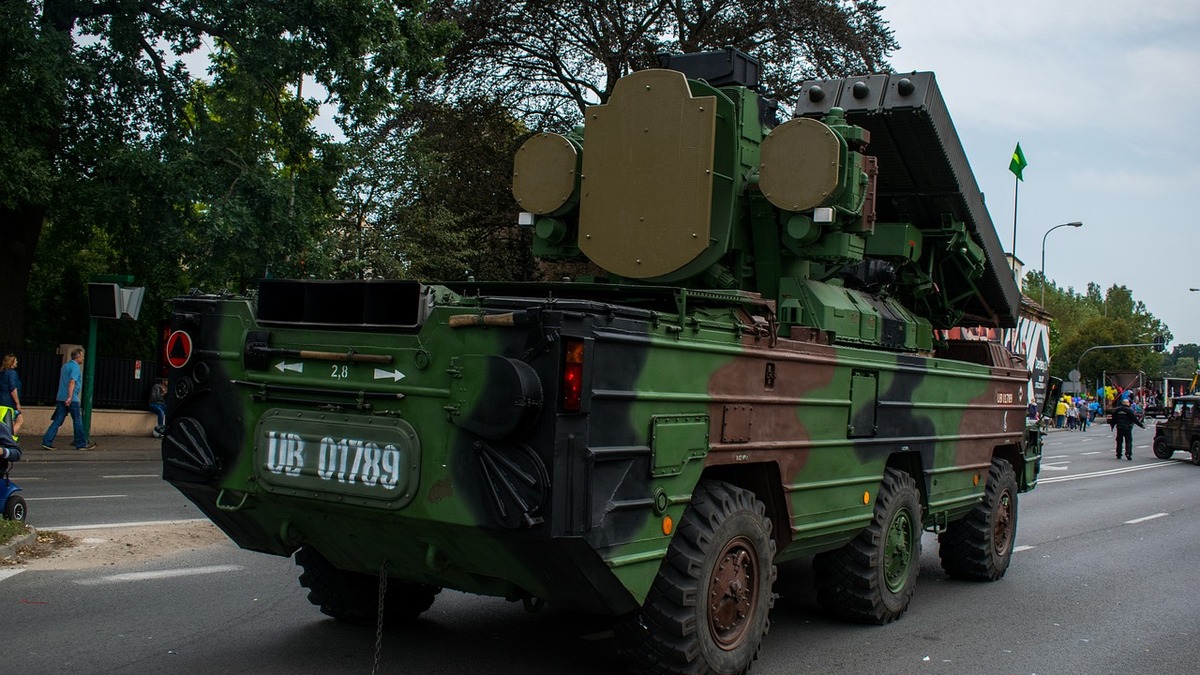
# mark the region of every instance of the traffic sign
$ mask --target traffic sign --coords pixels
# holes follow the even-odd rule
[[[172,333],[169,337],[165,348],[167,364],[171,367],[177,369],[184,367],[189,361],[192,354],[192,339],[186,331],[178,330]]]

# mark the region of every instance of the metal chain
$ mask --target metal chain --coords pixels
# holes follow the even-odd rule
[[[374,661],[371,673],[377,675],[379,671],[380,660],[381,656],[386,593],[388,580],[387,569],[388,562],[385,560],[380,569],[379,576],[377,618]]]

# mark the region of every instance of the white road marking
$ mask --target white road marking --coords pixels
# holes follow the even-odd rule
[[[160,474],[127,474],[123,475],[102,475],[101,478],[106,479],[118,479],[141,478],[154,478],[156,479],[161,478]]]
[[[1067,463],[1056,463],[1052,464],[1042,464],[1042,470],[1055,471],[1065,471],[1069,470]]]
[[[1023,545],[1021,546],[1014,547],[1013,552],[1019,552],[1033,549],[1036,547],[1029,545]]]
[[[229,572],[239,571],[245,568],[239,565],[216,565],[211,566],[131,573],[112,575],[88,579],[77,580],[73,583],[86,586],[121,583],[172,578]]]
[[[39,529],[59,531],[65,531],[120,528],[153,525],[164,525],[181,524],[197,522],[209,522],[208,518],[196,518],[194,519],[171,520],[161,521],[148,521],[113,523],[102,523],[83,525],[53,526],[39,526]]]
[[[1067,476],[1060,476],[1049,478],[1038,478],[1038,484],[1078,480],[1122,473],[1138,471],[1176,465],[1180,463],[1169,461],[1162,461],[1149,464],[1136,466],[1128,466],[1117,469],[1107,470]]]
[[[1127,521],[1125,521],[1125,524],[1136,524],[1159,518],[1168,516],[1168,513],[1157,513],[1152,515]]]
[[[1070,457],[1070,455],[1052,455],[1054,456],[1043,455],[1043,460],[1054,459],[1062,459]]]
[[[121,498],[127,497],[127,495],[121,494],[113,494],[111,495],[92,495],[76,496],[54,497],[27,497],[25,501],[58,501],[71,500],[94,499]]]
[[[24,571],[24,568],[17,568],[13,567],[15,568],[0,569],[0,581],[9,578],[18,574]]]
[[[1080,453],[1082,457],[1083,456],[1101,454],[1100,451],[1092,451],[1088,452]]]

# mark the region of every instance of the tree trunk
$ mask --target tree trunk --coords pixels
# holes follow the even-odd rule
[[[0,207],[0,276],[0,349],[19,349],[23,347],[26,300],[35,251],[42,230],[46,212],[43,206],[24,205],[17,209]]]

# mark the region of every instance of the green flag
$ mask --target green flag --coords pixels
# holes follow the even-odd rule
[[[1022,170],[1028,165],[1018,142],[1012,156],[1009,168],[1010,171],[1015,174],[1018,180],[1023,181]]]

